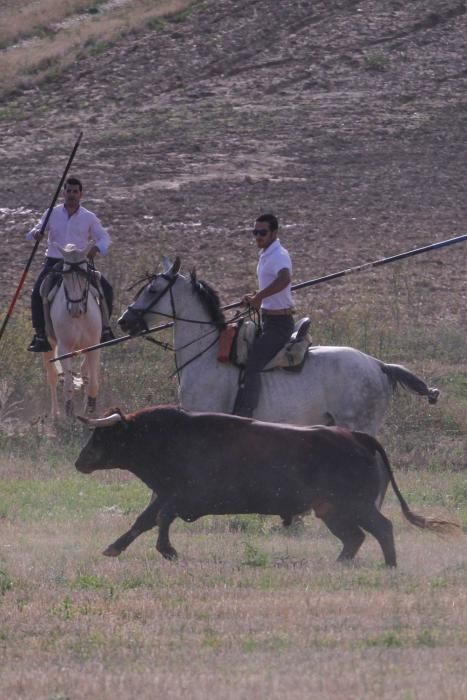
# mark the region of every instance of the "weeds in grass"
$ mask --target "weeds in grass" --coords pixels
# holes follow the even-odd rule
[[[13,398],[14,390],[13,384],[9,380],[3,379],[0,382],[0,429],[10,435],[18,423],[17,412],[22,407],[22,402],[20,399],[16,400]]]
[[[373,647],[373,646],[389,648],[398,648],[403,646],[404,642],[400,633],[394,630],[390,630],[385,632],[379,636],[369,639],[365,641],[366,646]]]
[[[7,591],[13,590],[14,583],[6,571],[0,570],[0,596],[4,596]]]
[[[62,601],[51,610],[52,614],[65,621],[69,621],[73,619],[76,614],[76,609],[70,596],[66,595]]]
[[[213,527],[216,528],[220,526],[224,531],[226,526],[229,532],[239,532],[251,535],[256,534],[261,534],[264,530],[264,520],[258,515],[238,515],[236,516],[230,516],[227,521],[227,524],[221,521],[213,520]]]
[[[257,547],[250,542],[245,542],[245,559],[243,562],[244,565],[256,567],[264,567],[269,565],[271,560],[269,555],[262,551]]]
[[[218,650],[222,645],[222,639],[216,631],[212,629],[208,628],[205,632],[204,637],[202,641],[202,646],[208,648],[212,650]]]
[[[100,590],[104,589],[113,591],[113,585],[109,581],[104,578],[89,573],[87,574],[80,574],[72,583],[72,588],[83,589]]]
[[[387,59],[384,53],[380,51],[373,51],[371,52],[366,52],[364,55],[364,65],[366,70],[373,72],[384,72],[387,68]]]

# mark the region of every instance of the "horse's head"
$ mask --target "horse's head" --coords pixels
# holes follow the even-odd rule
[[[69,243],[64,248],[58,247],[63,257],[64,262],[63,267],[63,274],[73,270],[82,269],[87,270],[88,261],[87,260],[87,254],[93,244],[84,249],[79,249],[75,244]]]
[[[89,287],[89,276],[87,254],[93,244],[84,249],[80,249],[74,244],[68,244],[63,248],[58,247],[63,257],[63,266],[62,270],[63,280],[63,285],[68,311],[72,317],[77,317],[87,312],[87,303]]]
[[[164,258],[164,271],[160,274],[155,274],[146,278],[147,282],[137,293],[134,300],[117,321],[123,332],[133,335],[148,329],[148,323],[150,316],[159,313],[172,318],[173,310],[170,291],[178,278],[181,262],[178,256],[172,264]]]

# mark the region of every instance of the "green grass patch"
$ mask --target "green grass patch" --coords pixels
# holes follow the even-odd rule
[[[136,480],[125,483],[106,484],[97,482],[95,478],[85,478],[77,474],[71,477],[55,478],[40,481],[19,479],[13,480],[0,480],[0,514],[9,520],[25,522],[38,521],[69,522],[70,514],[79,513],[80,517],[89,517],[98,510],[115,509],[125,515],[139,513],[149,502],[150,493],[145,486]]]
[[[0,596],[4,596],[6,592],[12,590],[14,586],[14,582],[13,580],[6,571],[0,569]]]
[[[376,637],[371,638],[365,641],[365,645],[369,647],[382,647],[390,649],[399,648],[406,645],[407,643],[402,635],[399,631],[393,630],[389,630]]]

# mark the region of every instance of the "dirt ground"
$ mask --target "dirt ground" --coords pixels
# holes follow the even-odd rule
[[[71,172],[84,178],[85,204],[98,213],[114,239],[113,251],[100,265],[114,283],[120,308],[129,302],[128,282],[158,266],[162,254],[181,257],[184,270],[197,266],[198,274],[218,288],[225,304],[254,287],[257,254],[250,232],[256,214],[271,210],[281,218],[281,238],[293,257],[295,283],[466,233],[465,144],[467,133],[466,3],[459,0],[355,1],[208,0],[196,4],[192,13],[81,60],[71,70],[36,89],[4,98],[0,111],[0,218],[2,234],[0,293],[5,309],[31,250],[23,235],[49,204],[80,129],[85,133]],[[445,323],[466,328],[466,242],[370,272],[365,272],[297,294],[297,305],[317,317],[369,305],[381,316],[397,305],[404,319],[414,314],[434,329]],[[19,307],[28,305],[28,283]],[[33,264],[31,278],[39,267],[42,251]]]

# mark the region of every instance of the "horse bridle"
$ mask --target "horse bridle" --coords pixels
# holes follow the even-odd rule
[[[87,258],[80,261],[69,263],[64,261],[63,268],[61,272],[62,277],[69,274],[75,274],[82,277],[85,277],[85,283],[81,297],[77,299],[74,299],[69,296],[67,288],[65,284],[63,284],[64,292],[67,304],[67,308],[69,313],[71,304],[83,304],[83,312],[86,313],[87,309],[88,298],[90,283],[89,264]],[[86,262],[86,271],[81,267]]]
[[[176,315],[175,303],[172,288],[178,278],[177,274],[171,275],[163,273],[162,274],[153,276],[150,283],[158,277],[165,279],[168,283],[165,288],[155,295],[155,297],[145,309],[137,309],[130,307],[132,311],[138,318],[145,331],[149,330],[148,326],[143,315],[150,313],[158,314],[174,321],[181,321],[198,324],[215,326],[203,335],[189,342],[179,348],[171,347],[166,343],[162,343],[148,336],[145,338],[165,349],[169,349],[174,351],[176,371],[172,374],[177,375],[180,382],[180,372],[188,365],[201,356],[206,352],[218,341],[220,334],[218,325],[213,320],[205,321],[183,318]],[[217,331],[219,333],[208,346],[185,362],[182,366],[177,366],[176,353],[190,346]],[[172,315],[152,311],[153,308],[167,292],[170,294],[170,300],[172,311]],[[136,293],[135,301],[143,291],[145,286]]]
[[[134,301],[132,305],[130,305],[131,312],[137,317],[141,325],[145,331],[150,330],[144,318],[145,314],[151,313],[155,314],[157,313],[162,316],[171,317],[175,320],[175,309],[172,288],[177,278],[177,275],[160,274],[161,275],[154,275],[148,279],[150,285],[157,277],[161,277],[167,281],[168,285],[162,290],[156,294],[147,307],[140,309],[135,309],[133,306],[134,303],[142,293],[147,286],[145,285],[136,293]],[[168,291],[170,294],[171,304],[173,313],[172,316],[158,312],[151,311],[152,309]]]

